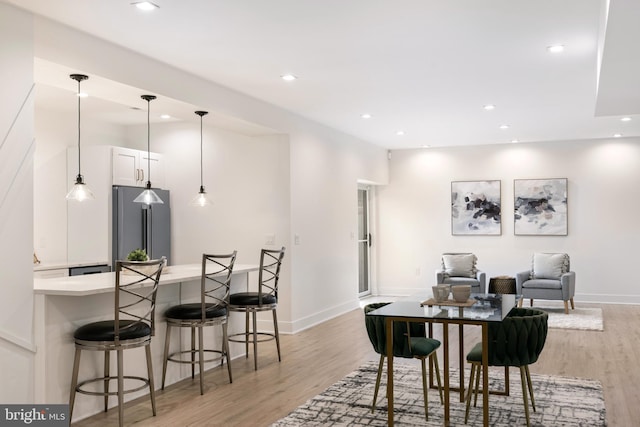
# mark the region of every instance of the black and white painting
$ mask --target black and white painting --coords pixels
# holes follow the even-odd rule
[[[452,235],[501,235],[501,184],[499,180],[490,181],[452,181],[451,186],[451,213]]]
[[[514,223],[514,235],[549,235],[564,236],[568,234],[567,182],[567,178],[556,178],[554,179],[526,179],[514,180],[514,212],[515,216]]]

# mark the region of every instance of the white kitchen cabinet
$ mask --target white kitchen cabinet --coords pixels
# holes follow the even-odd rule
[[[152,187],[157,188],[164,188],[165,184],[165,178],[164,169],[162,161],[162,155],[155,153],[150,153],[149,157],[146,151],[137,150],[119,147],[113,147],[112,154],[112,184],[116,185],[135,186],[144,187],[147,181],[151,178]],[[149,176],[149,166],[151,169],[151,176]]]

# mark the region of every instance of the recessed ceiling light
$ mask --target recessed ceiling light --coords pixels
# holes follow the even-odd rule
[[[285,74],[280,76],[282,77],[281,78],[286,81],[293,81],[297,79],[297,77],[295,75],[291,74]]]
[[[503,130],[509,129],[509,125],[505,124],[504,124],[499,127],[502,131]]]
[[[548,52],[553,53],[560,53],[564,51],[564,45],[552,45],[547,47]]]
[[[621,133],[617,133],[613,135],[614,138],[618,138],[622,137],[622,134]]]
[[[425,148],[429,148],[432,146],[428,145],[423,145],[420,147],[427,149]]]
[[[368,119],[372,118],[372,115],[367,113],[365,113],[361,115],[361,118],[366,119]]]
[[[405,132],[401,130],[398,130],[396,133],[396,135],[401,136],[405,135]]]
[[[620,121],[625,122],[631,121],[632,120],[631,117],[624,117],[620,119]]]
[[[161,117],[160,118],[164,119],[168,119],[172,117],[168,114],[163,114],[159,116]]]
[[[519,140],[518,139],[515,139],[511,140],[511,143],[519,143]]]
[[[77,93],[77,96],[81,98],[85,98],[89,96],[88,93],[84,92],[81,92]]]
[[[489,111],[493,110],[497,107],[495,105],[491,104],[487,104],[483,106],[483,109]]]
[[[159,6],[151,2],[147,1],[142,1],[138,2],[134,2],[130,4],[141,10],[146,11],[151,11],[159,8]]]

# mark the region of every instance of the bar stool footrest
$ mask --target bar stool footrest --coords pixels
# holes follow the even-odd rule
[[[233,334],[228,336],[228,341],[233,342],[240,343],[244,343],[248,341],[249,343],[253,343],[253,332],[249,332],[245,333],[239,333]],[[275,333],[263,332],[256,332],[257,337],[256,338],[256,342],[264,342],[273,340],[277,339]],[[244,336],[244,339],[236,338],[240,336]]]
[[[117,381],[119,377],[115,376],[111,376],[107,377],[102,377],[86,380],[80,383],[76,387],[76,392],[78,393],[95,396],[118,396],[117,386],[116,391],[104,392],[106,391],[99,392],[95,391],[83,390],[82,387],[88,384],[98,382],[104,383],[106,381]],[[140,381],[144,384],[136,388],[126,389],[121,392],[124,394],[135,392],[144,389],[148,389],[149,385],[149,379],[142,377],[125,375],[123,378],[125,380],[131,380]]]
[[[167,360],[172,362],[186,364],[199,365],[199,360],[185,360],[181,358],[182,355],[187,354],[199,354],[199,350],[186,350],[172,353],[168,356]],[[204,349],[203,352],[206,353],[215,353],[219,356],[203,360],[203,363],[208,363],[217,361],[221,361],[223,364],[226,353],[220,350]]]

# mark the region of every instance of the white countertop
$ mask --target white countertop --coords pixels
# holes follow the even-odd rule
[[[114,291],[115,283],[115,272],[55,278],[34,279],[34,294],[53,295],[82,296],[110,292]],[[201,277],[201,272],[202,266],[199,264],[173,265],[164,268],[161,275],[159,285],[178,283],[198,279]],[[240,274],[259,270],[259,265],[239,264],[234,264],[233,274]]]
[[[72,263],[66,262],[44,263],[34,264],[34,271],[40,271],[58,269],[66,269],[70,268],[91,266],[102,265],[109,265],[109,262],[105,261],[87,261],[83,262],[78,262]]]

